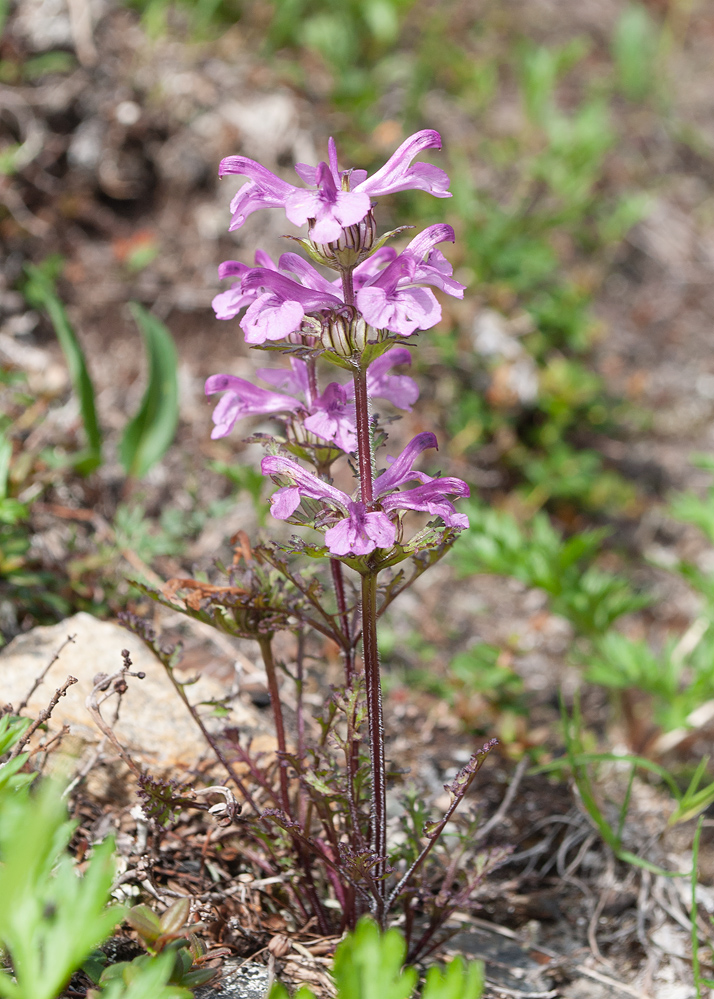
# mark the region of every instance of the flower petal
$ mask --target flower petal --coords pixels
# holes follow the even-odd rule
[[[449,494],[467,498],[470,494],[469,486],[460,479],[452,477],[435,478],[428,482],[406,491],[392,493],[381,500],[384,510],[411,510],[425,512],[440,516],[447,526],[463,529],[468,527],[469,523],[466,515],[458,513],[453,504],[445,497]]]
[[[313,411],[304,421],[305,428],[325,440],[334,441],[343,451],[352,452],[357,448],[356,424],[353,404],[349,403],[345,387],[336,383],[330,383],[322,394],[313,402]]]
[[[407,138],[399,147],[383,167],[370,177],[355,186],[355,190],[365,193],[372,197],[410,189],[422,189],[437,197],[452,197],[448,191],[449,181],[448,175],[442,170],[428,163],[418,163],[411,167],[412,160],[423,150],[429,148],[441,149],[441,137],[437,131],[426,129],[418,132]]]
[[[407,482],[416,480],[422,482],[429,477],[423,473],[413,470],[412,466],[417,457],[425,450],[432,448],[439,449],[436,437],[432,432],[422,432],[414,437],[392,463],[390,467],[377,478],[374,484],[374,496],[379,497],[384,496]]]
[[[367,391],[370,396],[386,399],[399,408],[409,412],[419,396],[419,388],[416,382],[411,377],[404,375],[391,375],[386,373],[394,366],[400,364],[411,364],[411,354],[407,348],[393,348],[372,362],[367,369]]]
[[[256,371],[257,376],[267,383],[277,388],[284,389],[294,394],[307,394],[308,388],[308,380],[307,365],[303,360],[290,357],[291,370],[260,368]]]
[[[246,293],[241,290],[241,285],[238,283],[233,285],[230,289],[215,296],[212,301],[212,307],[218,320],[227,320],[235,318],[241,310],[243,308],[249,305],[255,300],[255,293]]]
[[[314,475],[292,460],[279,455],[264,457],[261,463],[261,469],[264,475],[275,475],[287,478],[292,481],[299,490],[302,496],[327,501],[339,509],[346,511],[350,500],[347,494]]]
[[[285,209],[288,219],[295,225],[303,225],[313,218],[315,222],[310,231],[311,238],[316,242],[330,242],[340,238],[343,227],[356,224],[364,218],[372,207],[369,195],[345,191],[337,188],[327,165],[323,163],[318,166],[316,173],[318,190],[314,191],[297,189],[286,201]]]
[[[325,542],[333,555],[367,555],[378,547],[387,548],[393,546],[396,536],[396,527],[382,511],[367,512],[364,502],[349,503],[348,511],[350,515],[325,532]]]
[[[233,230],[242,226],[248,216],[261,208],[284,207],[286,199],[296,188],[281,179],[261,165],[254,161],[242,156],[231,156],[222,160],[219,167],[219,178],[229,174],[243,175],[249,177],[249,181],[241,187],[232,200],[230,207],[233,215],[229,229]]]
[[[440,321],[442,313],[441,308],[433,293],[429,289],[413,287],[389,291],[376,284],[362,289],[356,293],[357,306],[367,322],[377,329],[385,329],[403,336],[409,336],[416,331],[430,329]]]
[[[301,496],[298,486],[290,486],[278,489],[270,498],[271,510],[273,517],[283,520],[287,519],[293,514],[300,504]]]
[[[283,339],[299,328],[305,313],[303,308],[297,301],[281,301],[269,291],[258,297],[249,307],[240,323],[241,327],[244,331],[246,343],[253,344],[261,344],[268,340],[273,341]]]

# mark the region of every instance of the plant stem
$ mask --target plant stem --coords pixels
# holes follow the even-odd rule
[[[358,447],[358,466],[360,479],[361,501],[369,508],[373,502],[373,447],[369,400],[367,389],[366,371],[361,366],[354,373],[356,424]]]
[[[362,637],[369,735],[372,795],[371,808],[371,848],[379,860],[374,870],[376,886],[375,913],[379,922],[383,924],[385,913],[386,885],[384,879],[386,868],[386,786],[383,711],[377,633],[377,571],[368,571],[362,577],[361,607],[362,613]],[[361,499],[368,509],[373,505],[373,444],[367,387],[366,370],[361,364],[354,374],[356,420]]]
[[[353,274],[352,269],[341,270],[341,275],[344,301],[347,306],[354,306],[354,291]]]
[[[272,636],[266,635],[258,639],[265,668],[275,725],[279,759],[278,760],[282,807],[286,815],[291,816],[291,812],[285,756],[287,750],[283,717],[276,672],[275,663],[272,652]]]
[[[346,602],[342,564],[338,559],[331,559],[331,569],[337,604],[341,630],[346,639],[343,648],[345,671],[345,686],[350,696],[355,688],[355,647]],[[361,845],[361,834],[357,804],[356,781],[359,765],[359,744],[356,736],[356,704],[354,705],[348,725],[346,758],[350,814],[353,828],[354,844],[358,849]]]
[[[383,711],[377,636],[377,573],[369,573],[362,577],[363,652],[369,732],[372,791],[371,814],[371,844],[374,854],[380,859],[373,872],[377,885],[377,918],[381,924],[385,913],[386,885],[384,879],[386,868],[386,786]]]
[[[331,559],[330,564],[341,630],[345,638],[345,643],[342,648],[345,659],[345,678],[346,686],[351,687],[354,680],[354,649],[345,593],[342,563],[337,559]]]

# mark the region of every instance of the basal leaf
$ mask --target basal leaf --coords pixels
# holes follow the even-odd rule
[[[119,450],[119,457],[128,476],[142,478],[164,454],[173,441],[178,421],[177,352],[170,332],[160,320],[135,303],[131,303],[132,313],[144,338],[149,366],[147,387],[140,408],[125,428]]]
[[[29,279],[25,288],[25,294],[29,301],[46,311],[51,321],[66,360],[74,390],[78,396],[83,424],[87,441],[87,449],[75,457],[73,463],[80,473],[87,474],[101,465],[101,434],[95,406],[95,393],[81,345],[69,320],[64,306],[56,293],[52,279],[42,268],[28,263],[26,270]]]

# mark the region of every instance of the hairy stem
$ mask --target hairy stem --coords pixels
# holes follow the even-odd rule
[[[355,645],[347,609],[342,564],[338,559],[331,559],[330,562],[341,630],[346,639],[343,648],[345,668],[345,684],[347,691],[352,692],[355,685]],[[349,718],[346,757],[349,805],[355,843],[361,839],[358,814],[356,788],[356,779],[359,766],[359,744],[356,735],[356,703]]]
[[[287,750],[284,725],[275,664],[272,651],[272,637],[267,635],[259,639],[261,653],[265,667],[275,726],[279,757],[278,763],[282,808],[286,815],[291,816],[291,810],[285,756]]]
[[[302,768],[304,764],[305,754],[305,725],[303,696],[304,692],[305,631],[301,628],[298,632],[297,637],[296,666],[296,704],[297,756]],[[302,787],[299,785],[297,794],[298,798],[297,807],[298,819],[304,826],[305,818],[305,799]]]
[[[373,502],[373,445],[366,371],[361,367],[354,372],[356,423],[358,446],[358,464],[362,502],[369,508]]]
[[[352,269],[341,270],[342,285],[344,301],[347,306],[354,306],[354,293],[353,274]]]
[[[308,383],[306,396],[306,400],[309,410],[319,394],[317,379],[316,363],[314,358],[310,358],[307,362],[307,367]]]
[[[345,638],[345,642],[343,646],[343,652],[345,659],[345,678],[346,686],[351,687],[354,680],[354,648],[347,605],[344,583],[342,564],[338,559],[330,559],[330,565],[338,612],[340,627]]]
[[[377,637],[377,572],[371,571],[362,575],[361,607],[362,613],[362,637],[369,735],[372,799],[371,804],[371,848],[379,860],[374,870],[376,889],[374,912],[379,922],[383,923],[385,914],[386,886],[384,879],[386,868],[386,787],[384,733],[380,671]],[[356,420],[361,500],[368,509],[373,505],[374,450],[367,387],[366,369],[361,363],[354,374]]]
[[[372,791],[371,814],[371,846],[374,853],[380,859],[373,872],[377,885],[376,910],[375,914],[381,923],[385,914],[385,904],[386,886],[383,880],[386,868],[386,787],[384,733],[380,671],[377,638],[377,577],[375,572],[362,576],[363,652],[369,733]]]

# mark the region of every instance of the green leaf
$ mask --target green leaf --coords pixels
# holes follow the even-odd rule
[[[0,500],[6,499],[7,495],[9,471],[12,454],[12,443],[5,435],[0,433]]]
[[[94,387],[89,374],[82,348],[61,301],[55,291],[54,282],[47,269],[28,264],[25,269],[29,280],[24,289],[25,296],[30,303],[45,310],[50,318],[66,360],[74,390],[79,398],[81,415],[88,445],[87,449],[75,457],[73,463],[81,474],[87,474],[101,465],[101,448],[102,438],[96,411]]]
[[[140,935],[147,943],[152,944],[161,934],[163,929],[159,917],[146,905],[143,904],[132,907],[127,914],[126,919],[129,923]]]
[[[36,999],[54,999],[63,989],[70,977],[122,918],[123,910],[118,907],[107,908],[115,869],[112,841],[108,839],[93,849],[92,858],[82,878],[77,877],[74,863],[66,848],[75,826],[68,821],[66,807],[58,787],[48,780],[32,798],[24,792],[7,794],[3,789],[0,810],[0,850],[3,860],[0,870],[0,944],[10,957],[19,989],[18,996]],[[4,980],[0,986],[0,994],[13,995]]]
[[[174,953],[168,952],[145,961],[146,955],[122,966],[122,975],[115,978],[101,980],[107,982],[107,986],[102,992],[102,999],[192,999],[193,993],[187,989],[180,986],[166,984],[173,970],[174,964]]]
[[[383,934],[369,917],[364,917],[359,922],[354,932],[339,944],[335,954],[333,972],[340,999],[409,999],[415,987],[418,975],[415,968],[401,970],[406,956],[406,943],[399,930],[391,929]]]
[[[0,756],[9,751],[19,740],[31,724],[31,719],[7,714],[0,717]]]
[[[119,457],[128,476],[142,478],[164,454],[174,439],[179,414],[178,407],[177,352],[170,332],[160,320],[135,303],[131,303],[132,313],[144,338],[149,362],[148,384],[140,408],[126,427],[119,448]]]
[[[438,967],[432,965],[427,974],[423,995],[423,999],[480,999],[483,990],[484,978],[483,965],[480,961],[465,963],[461,957],[456,957],[448,966],[442,976]]]
[[[190,912],[190,904],[189,899],[184,897],[179,899],[168,908],[161,916],[160,923],[162,933],[169,935],[179,934],[184,927],[188,919]]]

